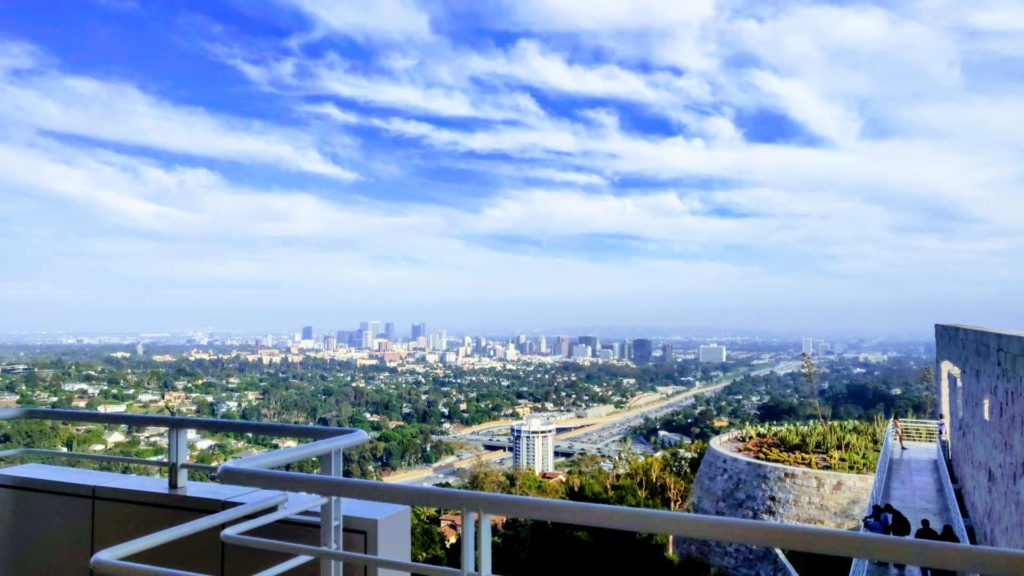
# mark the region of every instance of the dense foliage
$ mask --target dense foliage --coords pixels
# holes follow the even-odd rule
[[[705,445],[698,443],[685,449],[666,450],[656,456],[642,457],[628,451],[609,465],[598,457],[584,456],[570,461],[564,471],[565,480],[543,480],[532,473],[502,471],[485,464],[476,465],[467,473],[465,488],[473,490],[563,499],[573,501],[672,510],[684,509]],[[641,574],[705,574],[707,569],[690,559],[676,558],[669,537],[508,518],[494,532],[494,572],[505,574],[535,574],[537,566],[545,566],[545,573],[596,574],[625,571]],[[446,550],[438,537],[422,534],[414,537],[414,558],[457,566],[457,560],[452,552],[458,544]],[[432,522],[438,517],[437,513],[419,510],[414,515],[420,522]]]
[[[818,421],[801,424],[746,426],[737,433],[735,439],[739,444],[736,449],[745,454],[765,461],[811,468],[859,474],[869,474],[874,472],[887,421],[877,417],[871,422],[849,421],[836,421],[825,423]]]

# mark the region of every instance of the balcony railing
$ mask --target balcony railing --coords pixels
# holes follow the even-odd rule
[[[314,559],[321,559],[321,574],[340,574],[341,562],[440,576],[492,574],[491,517],[498,514],[518,518],[641,533],[669,535],[855,558],[869,558],[888,562],[939,567],[957,571],[1007,575],[1024,573],[1024,551],[916,540],[907,540],[850,531],[713,516],[430,487],[393,484],[341,477],[341,450],[366,440],[365,432],[351,430],[318,428],[317,441],[292,448],[230,461],[217,467],[216,478],[223,483],[283,491],[316,494],[322,498],[292,508],[280,508],[284,500],[279,495],[214,514],[102,550],[94,555],[91,566],[97,575],[122,575],[191,574],[123,560],[130,555],[262,512],[261,516],[221,530],[222,542],[287,554],[293,557],[261,574],[277,574]],[[341,497],[463,511],[460,569],[394,560],[342,550],[340,543]],[[312,546],[247,535],[248,531],[317,506],[321,506],[321,546]],[[0,418],[25,417],[113,424],[132,424],[130,416],[69,411],[32,410],[0,413]],[[276,425],[160,417],[162,424],[150,419],[147,424],[182,429],[192,428],[255,432],[273,434]],[[315,475],[274,469],[310,457],[320,458],[323,474]],[[305,427],[276,428],[276,434],[295,436]],[[177,469],[191,468],[179,458]]]
[[[888,472],[894,434],[893,426],[890,422],[884,431],[882,445],[880,449],[870,496],[865,508],[865,517],[871,514],[874,505],[882,501],[888,477]],[[865,558],[854,558],[849,572],[850,576],[864,576],[867,571],[869,560]],[[858,531],[867,534],[866,530],[862,524]]]

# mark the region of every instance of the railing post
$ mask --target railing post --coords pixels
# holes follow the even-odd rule
[[[468,509],[462,509],[462,516],[461,555],[461,571],[463,576],[475,573],[475,559],[476,553],[474,539],[475,532],[474,521],[474,513]]]
[[[321,547],[338,550],[343,550],[343,523],[342,500],[338,497],[330,497],[326,503],[321,506],[320,523],[320,543]],[[334,450],[319,457],[320,469],[320,474],[340,478],[343,474],[343,456],[341,450]],[[343,566],[342,562],[322,557],[320,561],[320,576],[342,576]]]
[[[176,489],[185,487],[188,481],[187,470],[181,466],[187,462],[189,453],[188,448],[188,430],[183,428],[168,428],[168,481],[170,489]]]
[[[479,559],[479,573],[483,576],[491,576],[492,572],[492,568],[491,545],[492,541],[491,534],[491,515],[481,510],[479,513],[478,538]]]

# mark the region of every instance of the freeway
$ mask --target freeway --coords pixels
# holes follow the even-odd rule
[[[599,417],[564,419],[556,421],[556,426],[564,431],[556,435],[555,451],[558,456],[569,456],[582,453],[606,456],[614,456],[619,450],[614,444],[627,435],[646,418],[659,418],[679,410],[692,403],[695,395],[716,392],[733,382],[735,376],[709,386],[694,388],[642,406]],[[492,421],[465,428],[452,435],[437,437],[442,440],[468,442],[489,451],[482,454],[465,456],[453,464],[399,471],[385,479],[386,482],[416,483],[449,477],[455,470],[471,466],[474,462],[499,460],[509,455],[510,441],[509,436],[492,433],[510,427],[516,420],[505,419]],[[758,372],[765,373],[772,371],[783,373],[799,369],[800,361],[788,361]]]

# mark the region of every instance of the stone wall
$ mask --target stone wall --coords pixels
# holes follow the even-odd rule
[[[694,513],[776,522],[795,523],[846,529],[858,528],[873,485],[873,475],[859,475],[807,469],[766,462],[747,457],[731,450],[732,434],[713,438],[703,459],[693,487],[692,500]],[[731,574],[762,575],[784,573],[773,550],[748,546],[722,543],[709,544],[690,541],[686,543],[686,550]]]
[[[998,547],[1024,548],[1024,334],[953,325],[936,325],[936,394],[948,422],[951,457],[967,511],[974,524],[978,543]]]

